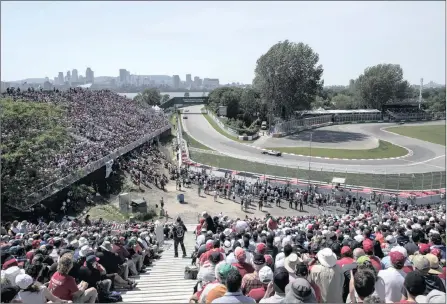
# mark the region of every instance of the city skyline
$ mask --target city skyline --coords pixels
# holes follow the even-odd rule
[[[367,67],[382,63],[396,63],[402,66],[405,78],[411,83],[418,83],[421,78],[445,84],[445,2],[219,2],[1,2],[2,33],[1,72],[3,81],[15,81],[32,77],[53,78],[58,72],[76,69],[83,72],[89,65],[98,76],[116,76],[116,71],[124,67],[138,75],[178,75],[195,74],[204,77],[218,77],[222,83],[242,82],[252,83],[256,60],[278,41],[287,39],[291,41],[308,43],[318,54],[324,69],[323,79],[326,85],[347,85],[350,79],[356,79]],[[46,31],[51,35],[40,35]]]

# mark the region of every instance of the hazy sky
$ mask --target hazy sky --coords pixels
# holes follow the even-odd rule
[[[257,59],[278,41],[285,40],[308,43],[320,56],[320,61],[324,68],[325,85],[348,84],[349,79],[358,77],[366,67],[381,63],[394,63],[403,66],[405,78],[416,85],[422,76],[425,81],[445,82],[445,2],[278,2],[99,2],[1,2],[1,77],[3,81],[47,76],[52,79],[60,71],[66,72],[75,68],[84,76],[86,67],[91,67],[97,76],[118,76],[119,68],[127,68],[132,74],[157,75],[170,75],[179,74],[184,81],[186,73],[190,73],[194,76],[219,78],[221,83],[234,82],[252,83]]]

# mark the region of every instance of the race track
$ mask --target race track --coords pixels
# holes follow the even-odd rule
[[[210,148],[228,156],[263,163],[274,164],[291,167],[307,167],[311,158],[311,170],[340,171],[338,172],[351,171],[369,173],[369,172],[394,174],[403,173],[421,173],[439,171],[445,171],[445,147],[443,146],[403,136],[388,132],[381,129],[391,126],[395,126],[395,123],[355,124],[345,127],[350,129],[351,132],[362,133],[368,136],[388,141],[394,144],[402,146],[409,150],[407,156],[395,159],[363,160],[349,160],[320,158],[304,156],[290,155],[285,154],[281,157],[277,157],[261,154],[261,150],[253,145],[236,142],[222,135],[215,130],[201,114],[189,114],[187,119],[183,120],[184,130],[197,140]],[[199,112],[203,105],[187,107],[192,112]],[[331,147],[325,144],[326,148],[340,148],[340,143],[333,142]],[[445,124],[445,121],[426,122],[425,124]]]

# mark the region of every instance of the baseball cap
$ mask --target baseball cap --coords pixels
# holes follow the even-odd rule
[[[30,285],[32,285],[34,281],[32,277],[30,275],[26,274],[19,274],[15,279],[15,283],[19,288],[23,290],[27,289]]]
[[[222,280],[226,279],[227,276],[233,268],[234,269],[236,268],[231,265],[232,264],[227,264],[227,263],[223,265],[219,268],[219,274]],[[224,263],[223,261],[222,263]]]
[[[408,273],[407,274],[404,281],[404,286],[405,288],[412,296],[416,296],[421,295],[425,292],[426,286],[425,279],[423,275],[418,272],[413,271]]]
[[[273,273],[272,269],[268,266],[265,266],[261,268],[258,273],[259,275],[259,280],[263,283],[268,283],[272,281],[273,279]]]
[[[239,247],[237,247],[235,251],[235,256],[238,261],[242,261],[245,260],[246,256],[245,250],[243,248]]]
[[[429,261],[430,267],[429,273],[437,275],[442,274],[442,267],[440,267],[438,257],[430,253],[429,253],[425,255],[425,258]]]
[[[266,263],[264,255],[259,253],[257,253],[254,255],[253,262],[256,265],[261,265]]]
[[[365,253],[372,252],[373,252],[373,242],[371,240],[367,239],[362,242],[363,250],[364,248]]]
[[[344,254],[352,252],[351,248],[348,246],[343,246],[341,249],[341,254]]]
[[[419,247],[419,252],[424,255],[430,252],[430,246],[427,244],[421,243],[417,246]]]
[[[271,255],[267,254],[265,256],[264,254],[265,261],[266,259],[266,264],[269,265],[273,265],[273,257]]]
[[[392,264],[396,265],[397,264],[401,264],[403,267],[403,263],[404,265],[406,259],[404,255],[401,252],[397,251],[393,251],[389,253],[390,259]]]
[[[86,262],[91,264],[92,263],[99,261],[99,257],[98,259],[95,255],[90,255],[86,257]]]
[[[359,257],[356,262],[357,262],[357,264],[361,265],[368,261],[369,262],[370,262],[370,258],[366,255]]]
[[[417,255],[413,257],[412,261],[414,268],[421,270],[429,270],[430,268],[430,263],[429,261],[425,256],[421,255]]]
[[[266,245],[263,243],[259,243],[258,245],[257,243],[256,250],[257,252],[263,254],[265,254],[266,249]]]

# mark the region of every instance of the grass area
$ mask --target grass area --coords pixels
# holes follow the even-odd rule
[[[361,159],[378,159],[383,158],[398,157],[406,155],[408,152],[407,150],[401,147],[392,144],[386,141],[379,140],[379,146],[375,148],[371,149],[358,150],[348,149],[335,149],[321,148],[297,147],[278,147],[266,148],[285,153],[291,153],[295,154],[334,158]]]
[[[89,215],[90,213],[90,218],[93,219],[97,219],[102,218],[107,221],[114,221],[121,222],[125,221],[129,219],[129,215],[126,215],[120,212],[120,210],[116,207],[112,205],[96,205],[91,208],[88,212]]]
[[[422,126],[407,126],[391,127],[386,129],[386,130],[397,134],[422,140],[441,145],[446,146],[446,125],[426,125]]]
[[[363,173],[335,172],[309,170],[303,167],[299,168],[284,167],[264,164],[241,159],[218,155],[190,151],[190,158],[195,161],[202,164],[214,167],[235,170],[241,172],[249,172],[269,175],[318,181],[330,183],[333,177],[339,177],[346,178],[347,184],[361,186],[371,188],[394,189],[415,190],[436,189],[445,188],[446,182],[446,172],[438,172],[419,174],[386,174]]]
[[[238,140],[240,139],[236,136],[231,135],[220,127],[208,114],[202,114],[214,129],[221,134],[226,137],[234,141],[240,142],[243,143],[252,143],[255,141],[250,141]]]
[[[182,121],[180,122],[182,125],[182,133],[183,139],[185,139],[189,146],[194,148],[206,150],[212,150],[212,149],[205,145],[204,145],[196,140],[187,133],[184,130],[183,126],[183,122]]]

